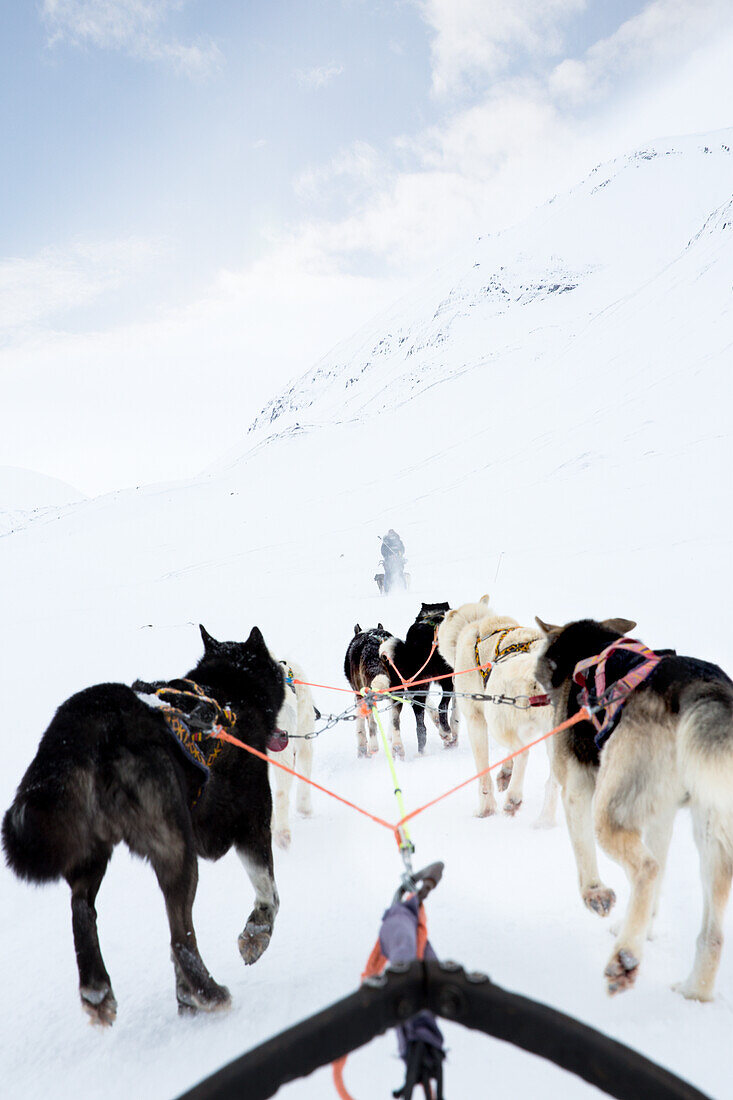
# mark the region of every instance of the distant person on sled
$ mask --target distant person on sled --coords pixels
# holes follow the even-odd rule
[[[405,574],[404,569],[406,562],[404,545],[399,535],[391,528],[381,540],[381,564],[385,571],[375,575],[375,580],[381,594],[387,594],[396,590],[406,590],[409,583],[409,575]]]

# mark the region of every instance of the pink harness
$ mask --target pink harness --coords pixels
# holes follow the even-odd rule
[[[582,661],[576,665],[573,675],[574,682],[582,688],[579,701],[589,712],[591,720],[597,732],[594,739],[597,747],[601,748],[612,732],[620,717],[621,712],[631,692],[645,680],[662,659],[642,643],[633,639],[622,637],[611,643],[601,654]],[[636,654],[644,660],[624,676],[606,687],[606,664],[613,653],[621,650]],[[588,686],[588,675],[594,666],[596,670],[592,692]],[[598,711],[603,712],[603,721],[598,718]]]

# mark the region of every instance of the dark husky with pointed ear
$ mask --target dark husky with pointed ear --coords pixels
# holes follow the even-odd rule
[[[400,684],[398,678],[382,661],[379,655],[379,646],[393,635],[379,622],[377,626],[363,631],[358,623],[354,626],[354,633],[348,645],[344,662],[344,674],[355,693],[357,707],[363,703],[362,691],[385,691]],[[377,729],[373,713],[369,709],[367,717],[369,736],[368,748],[365,718],[360,711],[357,716],[357,755],[362,758],[378,752]],[[399,716],[395,722],[393,709],[391,729],[393,755],[404,757],[404,750],[400,737]]]
[[[254,886],[257,900],[238,941],[245,964],[254,963],[268,946],[279,902],[273,875],[270,824],[272,805],[266,762],[226,743],[214,761],[202,793],[191,809],[201,782],[201,772],[186,760],[159,711],[122,683],[95,685],[71,697],[58,708],[3,820],[2,840],[8,864],[20,878],[37,883],[65,879],[71,888],[73,929],[82,1004],[94,1023],[109,1025],[115,1020],[117,1005],[98,943],[95,900],[115,844],[121,843],[151,863],[166,901],[179,1012],[211,1011],[229,1006],[230,992],[213,980],[199,954],[191,918],[197,883],[197,855],[216,860],[234,846]],[[205,655],[187,676],[221,704],[228,704],[236,714],[235,736],[264,752],[284,696],[282,671],[270,655],[256,626],[245,643],[215,641],[201,626]]]
[[[658,662],[646,678],[629,692],[618,722],[596,746],[596,729],[585,720],[554,736],[553,768],[560,785],[584,903],[599,915],[608,915],[616,895],[600,882],[593,831],[605,852],[625,869],[631,886],[630,902],[605,973],[609,993],[628,989],[636,979],[643,946],[656,910],[674,818],[680,805],[689,804],[700,858],[703,892],[703,921],[692,971],[686,981],[676,988],[688,999],[711,1000],[722,947],[722,922],[733,875],[733,681],[716,665],[669,651],[657,651]],[[537,660],[536,676],[553,698],[556,724],[580,711],[579,687],[573,678],[577,663],[600,654],[636,625],[625,619],[574,622],[558,628],[536,620],[546,636],[545,648]],[[615,650],[607,663],[608,684],[616,683],[643,660],[637,653]]]
[[[448,716],[453,687],[452,669],[437,650],[437,630],[450,609],[449,603],[445,602],[428,604],[423,602],[420,611],[408,630],[404,641],[394,637],[381,644],[379,654],[392,671],[395,666],[404,681],[416,680],[424,681],[414,690],[400,693],[412,704],[415,717],[419,755],[424,752],[426,740],[425,711],[427,707],[427,694],[432,682],[441,689],[441,699],[438,707],[437,726],[444,746],[451,747],[456,744],[458,733],[458,712],[454,702],[450,723]],[[394,706],[397,716],[401,709],[402,704],[395,701]]]

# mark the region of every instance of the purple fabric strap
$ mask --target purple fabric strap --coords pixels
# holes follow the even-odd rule
[[[385,957],[391,962],[409,962],[417,958],[418,899],[413,895],[404,900],[393,905],[384,913],[379,936],[380,947]],[[432,1013],[426,1011],[422,1011],[397,1029],[400,1055],[405,1059],[407,1052],[407,1043],[420,1040],[443,1051],[443,1036]],[[437,957],[429,942],[425,946],[424,959],[433,959]]]

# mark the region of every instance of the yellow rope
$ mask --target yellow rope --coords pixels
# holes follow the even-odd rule
[[[380,732],[384,751],[393,781],[394,791],[398,804],[401,819],[406,818],[406,809],[395,766],[390,746],[376,705],[372,705],[372,711]],[[412,849],[412,843],[407,829],[403,824],[401,831],[408,846]],[[366,692],[361,693],[366,695]]]

